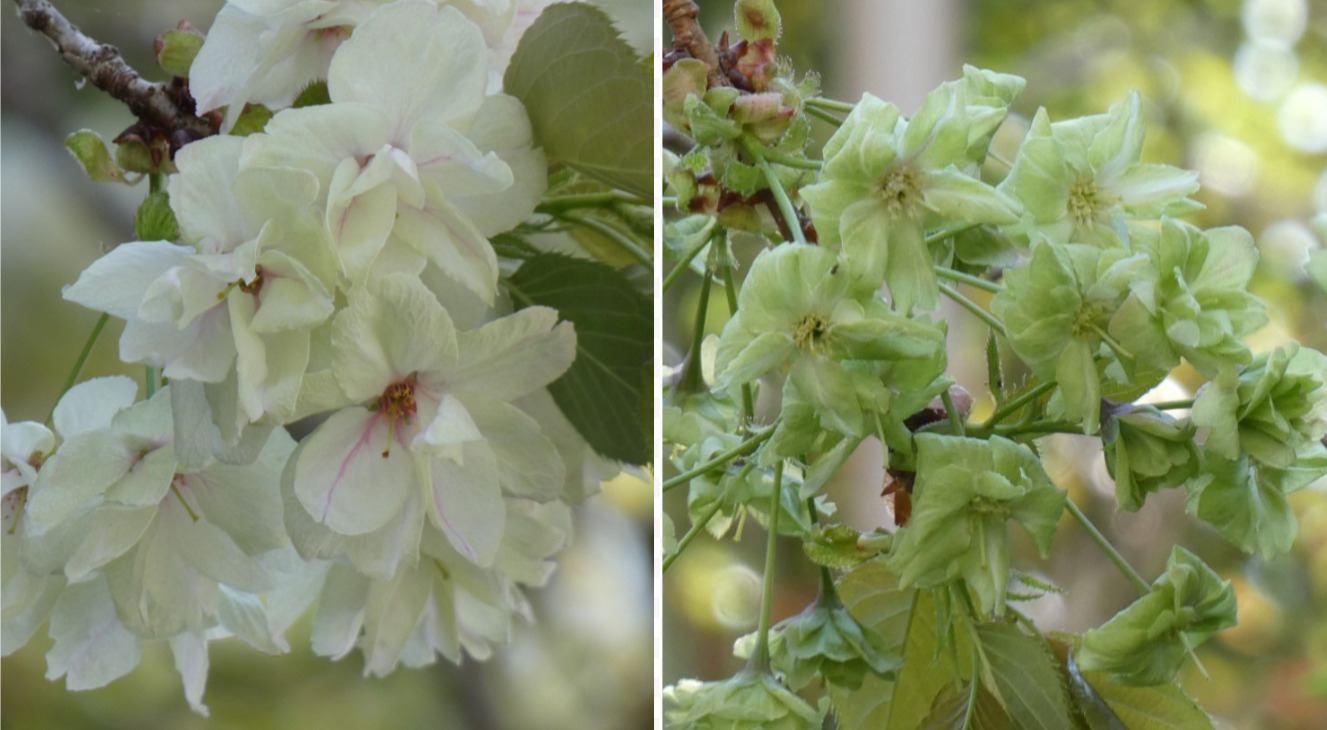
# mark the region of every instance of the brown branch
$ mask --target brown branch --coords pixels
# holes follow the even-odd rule
[[[709,87],[731,86],[722,69],[717,55],[703,30],[696,19],[699,11],[697,6],[693,0],[663,0],[662,7],[663,16],[669,25],[673,38],[673,49],[684,52],[703,62],[708,66]]]
[[[148,82],[123,59],[116,47],[96,41],[83,33],[46,0],[15,0],[19,15],[28,26],[51,40],[64,61],[96,86],[127,105],[131,112],[141,120],[166,131],[167,135],[182,130],[195,139],[216,134],[216,128],[180,105],[170,92],[168,84]]]

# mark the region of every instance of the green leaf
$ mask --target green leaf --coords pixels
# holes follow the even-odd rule
[[[311,83],[301,91],[292,104],[292,108],[301,108],[311,106],[330,104],[331,102],[328,86],[326,81],[320,80]]]
[[[1148,687],[1128,687],[1111,682],[1103,672],[1083,672],[1082,676],[1128,730],[1213,730],[1212,719],[1176,684]]]
[[[1020,726],[1015,725],[993,694],[978,682],[963,684],[952,684],[938,695],[930,713],[920,726],[919,730],[1021,730]]]
[[[170,206],[168,193],[162,191],[150,193],[140,206],[135,216],[134,227],[140,241],[171,241],[179,236],[178,224]]]
[[[202,47],[203,37],[197,31],[181,30],[165,31],[154,44],[157,60],[162,69],[175,76],[187,77],[194,58]]]
[[[522,101],[530,115],[534,136],[552,162],[561,162],[585,174],[620,189],[647,197],[653,195],[653,95],[651,79],[604,13],[591,5],[571,3],[552,5],[545,10],[523,36],[504,77],[504,90]]]
[[[638,465],[650,461],[650,437],[641,427],[637,412],[642,406],[643,373],[649,373],[653,354],[653,323],[651,303],[624,277],[604,264],[548,253],[529,258],[506,283],[518,308],[541,304],[557,309],[562,317],[574,324],[577,337],[577,358],[566,374],[549,386],[550,393],[577,430],[596,451],[606,457]]]
[[[235,136],[246,136],[264,131],[266,125],[274,115],[272,111],[263,105],[252,104],[246,106],[230,133]]]
[[[1042,639],[1027,636],[1009,623],[981,624],[977,629],[981,649],[988,663],[1001,697],[1015,726],[1023,730],[1060,730],[1071,726],[1069,710],[1065,688],[1048,647]]]
[[[853,616],[864,626],[880,635],[891,649],[901,649],[911,613],[915,591],[898,589],[896,577],[881,560],[866,563],[844,575],[837,584],[840,598]],[[841,730],[848,730],[884,728],[889,716],[894,682],[868,674],[859,690],[851,691],[831,686],[830,691]]]
[[[126,178],[126,172],[111,156],[104,142],[97,133],[89,130],[82,130],[66,138],[65,146],[92,180],[100,182],[129,182]]]

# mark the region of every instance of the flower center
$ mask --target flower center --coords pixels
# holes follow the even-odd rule
[[[217,294],[217,300],[223,300],[233,288],[238,288],[243,292],[255,296],[260,292],[264,282],[263,275],[263,270],[261,266],[255,266],[255,277],[246,283],[243,279],[239,279],[227,285],[226,288]]]
[[[388,421],[388,442],[387,447],[382,453],[382,458],[388,458],[395,429],[397,422],[406,423],[416,415],[417,406],[414,392],[417,382],[413,373],[404,380],[393,383],[387,387],[379,397],[379,410]]]
[[[922,181],[919,173],[910,166],[901,166],[887,172],[880,181],[879,195],[891,215],[900,216],[908,215],[915,209],[921,198]]]
[[[976,496],[968,503],[968,509],[977,514],[993,516],[999,518],[1007,518],[1010,513],[1010,509],[1005,503],[982,496]]]
[[[1071,186],[1068,203],[1069,214],[1077,227],[1086,227],[1098,221],[1111,203],[1108,197],[1098,188],[1090,175],[1082,176]]]
[[[1072,334],[1078,339],[1091,339],[1096,337],[1100,329],[1100,322],[1108,312],[1102,305],[1094,304],[1080,307],[1072,326]]]
[[[795,326],[793,332],[795,344],[799,349],[814,352],[820,349],[823,344],[823,340],[829,326],[828,319],[818,314],[810,314],[802,318]]]

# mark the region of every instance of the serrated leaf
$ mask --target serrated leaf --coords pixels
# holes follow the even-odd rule
[[[898,590],[896,576],[879,560],[864,564],[844,575],[837,584],[839,595],[851,614],[863,625],[883,637],[891,649],[901,649],[912,607],[914,590]],[[894,682],[868,674],[859,690],[852,691],[833,686],[829,687],[840,729],[847,730],[883,728],[888,719]]]
[[[1210,717],[1176,684],[1147,687],[1128,687],[1111,682],[1103,672],[1084,672],[1081,674],[1128,730],[1213,730],[1214,726]]]
[[[255,105],[247,105],[230,132],[233,136],[246,136],[264,131],[266,125],[274,115],[272,111],[265,106],[253,104]]]
[[[561,317],[574,323],[577,339],[577,357],[568,372],[549,386],[550,393],[583,438],[601,455],[638,466],[650,461],[650,436],[640,427],[639,412],[653,356],[653,321],[651,304],[626,278],[606,265],[546,252],[527,260],[506,283],[518,308],[541,304],[557,309]]]
[[[150,194],[139,207],[135,216],[134,227],[140,241],[170,241],[178,237],[179,233],[177,220],[170,206],[168,194],[162,190]]]
[[[803,543],[803,551],[809,559],[821,566],[838,569],[853,568],[874,556],[858,547],[860,535],[857,530],[843,525],[817,526]]]
[[[653,194],[653,96],[651,76],[640,66],[631,48],[620,38],[609,17],[597,8],[579,2],[550,5],[524,34],[504,76],[504,90],[521,100],[530,116],[535,138],[552,162],[560,162],[612,186],[647,198]]]
[[[323,80],[319,80],[311,83],[301,91],[299,95],[295,98],[292,104],[292,108],[299,108],[311,106],[323,105],[331,103],[327,82]]]
[[[1017,727],[1023,730],[1062,730],[1071,726],[1070,714],[1066,691],[1049,649],[1044,640],[1027,636],[1010,624],[992,623],[978,626],[977,631],[981,648],[1006,709]]]
[[[992,693],[979,683],[951,684],[938,695],[930,713],[920,726],[918,730],[1020,730],[1011,720]]]
[[[92,180],[100,182],[128,182],[125,170],[113,159],[104,142],[98,134],[90,130],[82,130],[67,137],[64,144],[66,148],[80,164],[86,173]]]

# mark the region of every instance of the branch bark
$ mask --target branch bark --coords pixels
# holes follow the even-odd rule
[[[716,53],[696,19],[699,9],[693,0],[663,0],[662,11],[673,36],[673,49],[687,52],[691,56],[705,63],[709,69],[708,77],[710,86],[732,86],[724,74]]]
[[[168,135],[181,130],[196,138],[211,136],[217,131],[211,124],[180,105],[170,93],[166,84],[147,81],[124,60],[117,48],[89,37],[67,19],[47,0],[15,0],[19,15],[28,26],[48,38],[66,63],[96,86],[127,105],[131,112],[141,120],[166,131]]]

